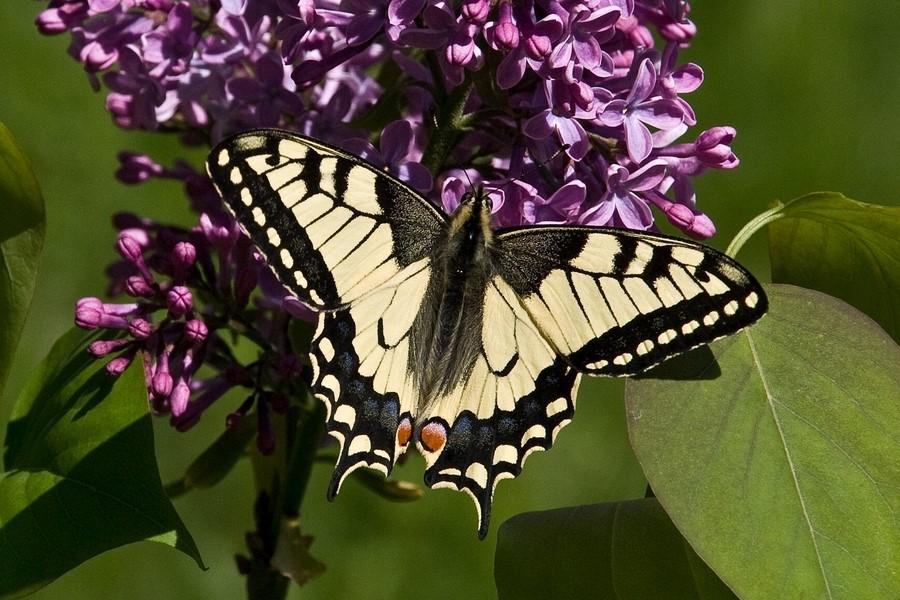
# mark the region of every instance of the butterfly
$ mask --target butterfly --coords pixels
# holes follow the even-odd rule
[[[493,493],[499,481],[517,476],[531,452],[549,449],[559,433],[573,418],[580,375],[624,376],[637,374],[670,357],[748,326],[765,314],[768,300],[756,279],[733,259],[698,243],[657,234],[612,228],[550,225],[494,229],[489,198],[480,190],[469,192],[450,216],[389,173],[325,143],[285,131],[256,129],[229,138],[213,148],[206,168],[226,205],[265,258],[279,282],[319,314],[309,354],[312,393],[326,405],[327,430],[341,446],[327,495],[333,500],[349,473],[364,466],[389,475],[398,458],[413,445],[426,459],[425,483],[432,488],[447,487],[465,492],[476,502],[479,538],[486,536]]]

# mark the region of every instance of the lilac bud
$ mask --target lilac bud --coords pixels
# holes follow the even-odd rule
[[[86,329],[97,329],[100,325],[104,314],[102,301],[94,297],[87,297],[76,301],[75,322],[77,326]]]
[[[157,371],[154,375],[151,382],[151,390],[156,397],[160,398],[168,397],[173,392],[173,379],[168,371]]]
[[[132,236],[124,232],[119,235],[117,242],[117,249],[124,258],[134,263],[141,262],[143,261],[142,250],[140,243]]]
[[[489,0],[465,0],[461,8],[461,13],[466,20],[474,24],[480,25],[485,23],[489,14],[491,8]]]
[[[499,9],[499,13],[498,22],[495,31],[495,40],[506,49],[511,49],[516,48],[519,44],[519,31],[514,19],[512,6],[510,2],[501,2]]]
[[[102,357],[107,355],[112,352],[120,349],[131,341],[127,339],[117,339],[115,340],[99,340],[90,344],[88,351],[93,357]]]
[[[475,54],[475,45],[473,39],[464,33],[459,32],[456,37],[447,47],[445,53],[446,60],[452,65],[461,66],[466,65],[471,62]]]
[[[538,60],[548,55],[552,47],[549,37],[543,36],[530,36],[526,39],[525,48],[528,55],[536,60]]]
[[[108,373],[113,376],[119,376],[126,370],[131,363],[134,355],[124,355],[113,359],[106,364],[105,368]]]
[[[695,143],[697,156],[705,165],[718,168],[730,169],[735,167],[739,164],[739,160],[732,150],[731,145],[736,135],[735,129],[727,126],[714,127],[700,134]]]
[[[135,275],[127,277],[125,284],[125,289],[128,294],[134,297],[150,297],[154,295],[154,291],[143,276],[139,275]]]
[[[183,279],[188,270],[193,265],[196,260],[197,254],[196,248],[191,242],[178,242],[173,249],[171,259],[174,267],[176,279]]]
[[[175,286],[167,292],[167,303],[170,314],[177,319],[189,312],[192,308],[192,295],[189,289],[184,286]]]
[[[706,215],[692,210],[687,206],[677,203],[670,203],[662,207],[667,218],[672,224],[691,236],[698,239],[706,239],[713,236],[716,231],[715,227],[711,220]]]
[[[175,384],[169,396],[169,400],[171,412],[174,417],[179,417],[187,410],[190,394],[190,388],[183,378],[179,378]]]
[[[200,217],[200,223],[201,229],[207,238],[217,249],[221,253],[226,253],[230,250],[238,236],[238,231],[233,221],[229,221],[226,224],[214,222],[208,213],[203,213]],[[221,221],[225,220],[225,217],[216,220]]]
[[[134,184],[143,182],[152,177],[156,177],[161,176],[164,172],[163,167],[151,159],[148,155],[137,153],[124,151],[119,153],[118,157],[120,166],[116,173],[116,177],[121,181],[127,184]]]
[[[137,267],[141,274],[148,283],[152,283],[154,279],[147,266],[143,258],[141,240],[130,231],[127,230],[120,233],[117,241],[116,248],[123,257]],[[141,231],[140,233],[146,236],[146,232]]]
[[[68,3],[58,7],[45,10],[40,13],[36,19],[36,24],[40,32],[45,35],[53,35],[65,32],[72,27],[81,23],[88,17],[87,7],[82,3]]]
[[[198,346],[204,342],[208,335],[208,329],[205,323],[198,319],[190,319],[185,324],[185,336],[193,345]]]
[[[148,320],[141,318],[136,318],[131,320],[128,328],[131,336],[137,339],[146,339],[152,332],[152,325]]]

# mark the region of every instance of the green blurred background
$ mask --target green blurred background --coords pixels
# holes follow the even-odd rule
[[[689,98],[703,127],[732,123],[739,133],[735,148],[743,163],[737,171],[711,173],[697,181],[698,201],[720,227],[713,244],[722,249],[741,226],[775,199],[786,200],[810,191],[835,189],[861,201],[897,205],[900,121],[900,7],[893,1],[758,0],[754,2],[694,2],[693,16],[701,33],[684,58],[701,64],[707,76],[704,86]],[[476,540],[474,507],[464,495],[438,489],[413,504],[390,504],[351,480],[334,504],[323,499],[330,466],[317,466],[303,509],[303,529],[315,537],[312,553],[327,565],[327,573],[304,588],[292,590],[290,598],[394,598],[423,595],[430,599],[495,597],[492,573],[497,526],[517,512],[641,496],[645,485],[626,441],[620,381],[585,385],[579,401],[579,417],[560,437],[552,453],[533,455],[523,476],[499,486],[489,539]],[[45,2],[0,2],[0,115],[32,160],[46,198],[48,218],[47,241],[35,300],[0,416],[4,423],[17,391],[56,338],[71,326],[75,298],[103,293],[103,266],[113,258],[111,214],[119,209],[186,224],[190,218],[179,186],[162,181],[131,188],[115,182],[116,153],[123,148],[147,152],[165,163],[182,154],[174,140],[158,135],[123,132],[115,128],[103,108],[103,95],[92,93],[80,66],[66,55],[67,37],[44,38],[37,34],[32,21]],[[39,592],[35,598],[243,598],[243,581],[234,568],[233,555],[243,551],[243,533],[251,528],[252,476],[245,461],[218,488],[192,494],[175,502],[211,569],[200,572],[189,558],[157,544],[137,544],[107,553],[79,567]],[[238,399],[226,397],[189,435],[175,434],[164,421],[157,422],[157,443],[163,480],[173,479],[221,431],[224,417]],[[762,278],[767,278],[765,239],[757,237],[746,246],[740,258]],[[415,458],[396,471],[398,477],[421,482],[422,461]],[[200,165],[202,152],[189,157]]]

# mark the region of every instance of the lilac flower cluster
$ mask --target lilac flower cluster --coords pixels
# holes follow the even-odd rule
[[[285,332],[285,323],[290,316],[309,320],[311,313],[283,291],[245,236],[241,235],[235,222],[214,206],[199,215],[199,223],[191,230],[159,224],[126,212],[115,215],[114,224],[119,231],[116,248],[122,259],[108,267],[110,296],[129,296],[127,302],[107,303],[96,297],[81,298],[76,304],[75,323],[83,328],[118,332],[114,337],[93,342],[88,351],[97,358],[107,358],[106,371],[119,376],[141,352],[152,411],[159,415],[170,414],[172,425],[183,432],[196,424],[204,410],[232,388],[243,387],[251,390],[244,402],[228,416],[227,425],[232,427],[255,406],[258,423],[258,446],[264,453],[273,450],[275,441],[268,410],[285,411],[289,395],[303,392],[294,388],[302,365]],[[177,169],[166,169],[144,156],[122,153],[119,177],[124,181],[139,181],[149,174],[184,179],[195,206],[210,205],[212,191],[196,184],[206,180],[182,165]],[[260,358],[248,366],[237,361],[228,342],[231,319],[243,326],[248,314],[256,314],[253,322],[245,325],[257,334],[249,339],[257,344]],[[215,373],[204,378],[197,375],[203,364],[213,367]],[[257,288],[260,292],[251,305],[251,295]],[[265,389],[260,387],[261,380],[269,383]]]
[[[107,86],[106,107],[120,127],[178,132],[185,144],[212,144],[230,133],[254,127],[283,127],[339,145],[387,169],[452,212],[471,183],[483,185],[492,196],[496,225],[566,223],[654,230],[658,214],[688,235],[703,239],[716,233],[712,221],[698,209],[691,179],[710,168],[731,169],[739,164],[731,146],[736,132],[730,127],[716,127],[682,140],[697,119],[685,96],[702,85],[703,71],[693,63],[679,64],[678,54],[697,33],[684,0],[112,0],[52,0],[36,21],[43,34],[71,33],[70,53],[83,65],[95,90]],[[182,240],[195,246],[197,265],[188,267],[161,226],[147,223],[124,228],[118,246],[132,272],[113,287],[132,295],[137,302],[112,306],[91,298],[78,304],[81,324],[127,330],[129,335],[97,347],[97,354],[118,352],[109,369],[116,371],[139,349],[149,354],[148,385],[158,411],[169,412],[182,424],[193,403],[209,404],[208,391],[195,390],[186,406],[182,397],[203,352],[220,352],[215,331],[200,336],[193,284],[211,285],[210,316],[230,298],[239,307],[265,272],[223,214],[206,178],[182,162],[167,170],[145,156],[124,153],[119,178],[131,184],[162,176],[184,181],[195,210],[225,233],[213,233],[201,223]],[[260,300],[274,312],[284,306],[282,290]],[[241,383],[233,368],[221,370],[219,387]],[[202,257],[219,256],[214,286]],[[153,310],[168,311],[155,326],[147,317]],[[189,278],[200,271],[207,280]]]

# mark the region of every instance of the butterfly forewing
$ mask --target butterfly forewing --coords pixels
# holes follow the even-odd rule
[[[263,253],[280,282],[305,303],[319,310],[330,310],[347,305],[395,277],[405,266],[430,257],[446,225],[446,218],[423,198],[389,175],[350,155],[316,141],[275,130],[262,130],[240,134],[223,142],[212,151],[207,167],[227,206]]]
[[[499,272],[509,282],[543,334],[566,359],[579,370],[593,375],[632,375],[643,371],[669,357],[734,332],[756,321],[766,311],[766,296],[756,280],[734,260],[709,247],[681,239],[615,229],[564,227],[538,227],[504,231],[496,237],[495,263]]]

